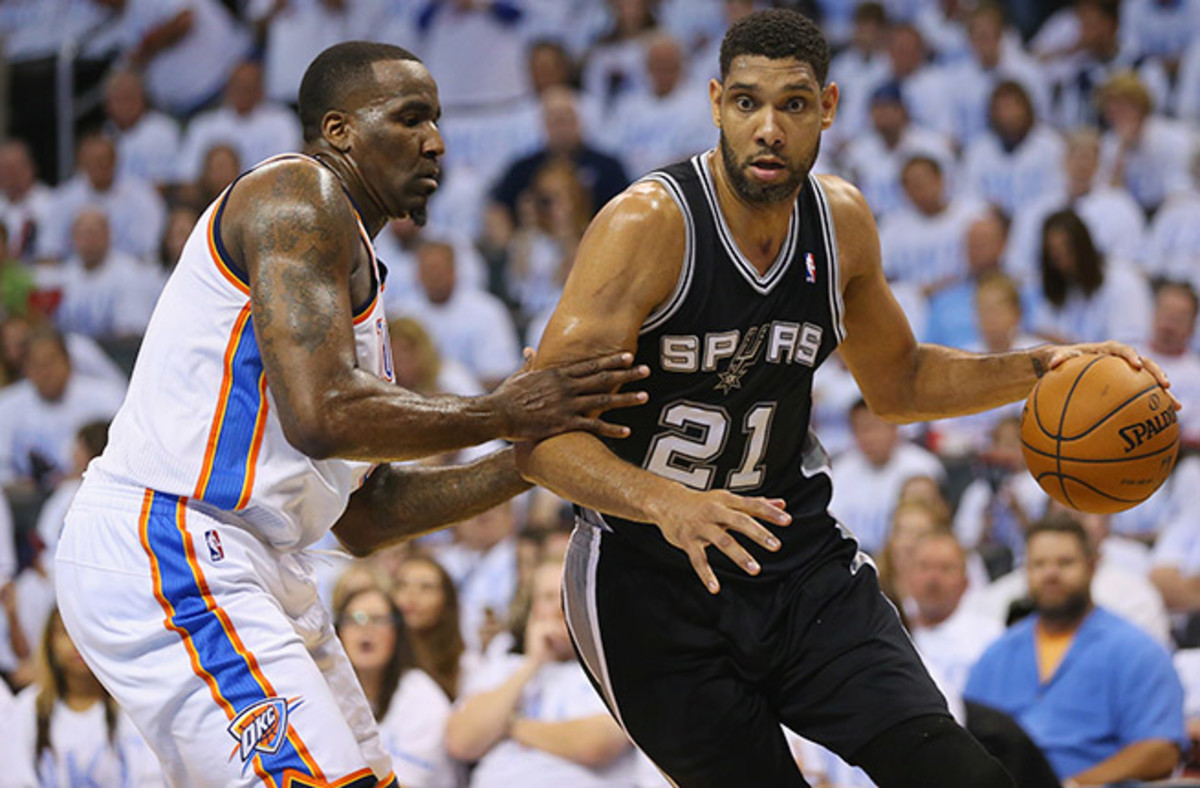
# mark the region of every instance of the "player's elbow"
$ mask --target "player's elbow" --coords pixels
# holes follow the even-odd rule
[[[331,430],[322,424],[319,418],[301,418],[285,419],[281,418],[281,425],[286,439],[293,448],[313,460],[324,460],[337,456],[337,443]]]

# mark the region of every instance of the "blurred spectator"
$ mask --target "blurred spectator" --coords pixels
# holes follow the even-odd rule
[[[1038,122],[1029,94],[1019,82],[1007,80],[999,82],[990,96],[989,111],[989,130],[975,138],[964,151],[960,191],[999,206],[1008,216],[1047,191],[1060,191],[1062,187],[1062,163],[1065,146],[1058,132]]]
[[[1013,230],[1006,256],[1006,268],[1012,275],[1027,278],[1036,275],[1041,235],[1045,218],[1056,211],[1071,208],[1086,223],[1098,249],[1105,254],[1136,262],[1145,254],[1145,216],[1140,207],[1125,188],[1110,185],[1098,178],[1102,138],[1095,129],[1083,128],[1068,134],[1063,168],[1066,177],[1061,189],[1049,191],[1020,206],[1013,220]]]
[[[1114,185],[1124,187],[1147,214],[1153,213],[1171,193],[1191,188],[1190,166],[1197,151],[1195,131],[1185,124],[1154,113],[1154,102],[1149,92],[1135,73],[1119,72],[1106,82],[1099,94],[1104,121],[1108,127],[1102,142],[1102,166],[1105,178]]]
[[[849,418],[856,446],[833,460],[834,496],[830,504],[830,512],[855,535],[863,549],[873,554],[882,549],[888,538],[892,515],[902,483],[910,476],[927,475],[939,480],[945,477],[944,469],[936,457],[918,446],[900,437],[899,428],[872,413],[866,403],[860,399],[851,407]]]
[[[1200,459],[1188,457],[1176,467],[1168,483],[1175,488],[1179,501],[1172,519],[1163,530],[1154,546],[1151,561],[1150,580],[1161,594],[1167,608],[1171,612],[1177,640],[1181,646],[1192,648],[1200,646],[1200,571],[1200,522],[1196,517],[1197,497],[1200,493]]]
[[[437,75],[440,102],[447,112],[491,105],[502,105],[520,98],[528,89],[522,70],[523,50],[520,24],[524,15],[523,4],[517,0],[494,0],[487,2],[472,0],[426,0],[417,15],[417,29],[420,37],[419,50],[430,72]]]
[[[460,232],[446,232],[418,226],[410,217],[391,220],[374,240],[376,254],[386,265],[388,270],[384,293],[384,305],[389,314],[402,314],[410,303],[422,301],[418,273],[417,250],[423,243],[434,240],[450,244],[454,250],[456,287],[472,290],[486,289],[488,275],[484,261],[469,239]]]
[[[914,566],[916,546],[922,538],[939,531],[947,531],[949,526],[944,512],[922,501],[908,500],[897,502],[891,514],[885,545],[872,554],[878,557],[877,564],[880,588],[898,609],[906,614],[910,607],[912,571]]]
[[[971,6],[958,0],[931,0],[921,3],[914,19],[914,23],[929,46],[939,64],[949,64],[958,62],[970,56],[970,48],[967,27]],[[1020,40],[1014,32],[1011,37]],[[1006,47],[1010,36],[1006,34]]]
[[[627,737],[610,715],[573,654],[561,603],[562,561],[540,565],[534,576],[533,599],[520,653],[493,655],[470,681],[446,728],[446,745],[453,758],[478,762],[469,780],[471,788],[507,788],[518,785],[530,788],[632,788],[634,760]]]
[[[54,192],[38,179],[29,145],[21,140],[10,139],[0,142],[0,216],[8,231],[7,248],[14,257],[31,262],[37,255],[39,236],[52,230],[54,218]]]
[[[236,148],[228,143],[219,142],[214,144],[204,152],[201,170],[197,179],[192,183],[184,184],[182,194],[191,202],[206,206],[215,201],[220,195],[242,172],[242,162]]]
[[[1008,218],[989,205],[975,216],[967,227],[965,235],[965,267],[955,272],[955,277],[947,282],[930,284],[930,290],[937,284],[945,284],[930,294],[930,313],[923,339],[931,343],[963,348],[980,344],[977,308],[977,290],[983,279],[1000,274],[1008,237]]]
[[[142,179],[160,187],[176,180],[181,141],[179,124],[171,117],[148,107],[141,75],[133,71],[115,71],[106,81],[104,91],[105,132],[115,141],[120,174]]]
[[[989,112],[988,101],[996,86],[1003,81],[1014,81],[1022,86],[1031,100],[1037,117],[1047,118],[1050,101],[1045,77],[1036,61],[1025,53],[1018,42],[1006,37],[1005,11],[1002,5],[991,0],[984,0],[967,12],[966,25],[970,48],[968,57],[945,66],[947,93],[943,99],[949,107],[950,126],[947,130],[960,145],[967,145],[988,129]]]
[[[239,63],[232,72],[224,89],[224,98],[221,106],[198,114],[189,123],[180,155],[178,176],[181,181],[191,181],[200,177],[206,152],[219,142],[233,146],[242,165],[248,168],[276,154],[301,150],[302,142],[299,118],[285,106],[264,100],[262,66],[252,61]]]
[[[388,40],[381,32],[387,25],[391,16],[399,16],[402,12],[392,4],[358,0],[250,0],[241,4],[245,9],[245,17],[255,25],[256,37],[261,41],[264,72],[265,92],[270,101],[286,104],[295,103],[304,70],[321,51],[342,41],[363,39],[381,41]],[[411,42],[388,42],[412,49]]]
[[[504,618],[516,589],[517,573],[515,527],[515,519],[512,502],[506,502],[460,523],[454,527],[455,542],[438,550],[435,557],[454,580],[459,592],[459,615],[463,639],[470,650],[481,651],[480,629],[489,618]]]
[[[619,151],[623,162],[635,177],[659,167],[711,148],[717,141],[717,131],[713,123],[707,94],[687,79],[687,65],[682,47],[675,39],[664,33],[650,35],[645,45],[645,64],[647,90],[627,93],[616,101],[606,127],[605,138],[612,150]]]
[[[595,41],[586,54],[582,75],[582,86],[585,93],[599,101],[605,112],[609,111],[620,97],[629,93],[643,92],[646,88],[644,67],[647,44],[651,34],[659,30],[652,0],[607,0],[610,12],[611,26],[607,32]]]
[[[880,81],[894,81],[900,84],[902,100],[913,122],[920,127],[935,129],[947,129],[949,108],[944,100],[947,88],[944,71],[929,63],[928,52],[920,31],[910,24],[898,24],[891,28],[888,38],[888,52],[890,71]],[[869,96],[878,84],[871,84]]]
[[[1176,82],[1174,108],[1176,116],[1181,120],[1188,121],[1200,120],[1200,38],[1194,38],[1185,51],[1180,64]]]
[[[931,665],[954,696],[962,696],[970,670],[986,648],[1002,634],[1003,626],[991,618],[974,611],[962,603],[968,587],[966,551],[951,532],[937,530],[920,537],[914,546],[907,584],[910,601],[907,619],[914,642],[926,663]]]
[[[973,304],[978,338],[964,345],[965,349],[975,352],[1004,353],[1041,344],[1043,340],[1022,331],[1024,310],[1021,295],[1014,280],[1002,273],[993,272],[982,275],[975,286]],[[949,461],[953,458],[968,459],[986,448],[994,426],[1005,416],[1019,417],[1023,403],[1018,401],[990,410],[966,416],[932,422],[929,427],[929,443],[939,456]],[[946,309],[949,305],[936,301],[932,309]]]
[[[30,307],[30,297],[35,289],[35,281],[32,268],[10,253],[9,248],[7,227],[0,221],[0,320],[10,315],[24,315]],[[0,381],[0,387],[4,382]]]
[[[1043,225],[1041,256],[1041,295],[1031,322],[1034,332],[1051,341],[1070,342],[1090,342],[1111,339],[1143,347],[1151,329],[1153,304],[1150,287],[1140,272],[1124,261],[1105,258],[1096,248],[1087,227],[1075,212],[1063,209],[1048,216]]]
[[[8,786],[135,786],[142,788],[166,785],[158,763],[139,732],[119,708],[85,664],[66,631],[57,610],[52,613],[40,646],[40,666],[38,682],[18,695],[6,723],[6,735],[0,739],[0,759],[5,765],[5,781]]]
[[[1176,74],[1180,60],[1185,50],[1200,34],[1200,4],[1193,0],[1125,0],[1122,9],[1121,35],[1141,59],[1160,59],[1166,71],[1172,75]]]
[[[1155,360],[1167,373],[1172,384],[1171,391],[1181,402],[1200,404],[1200,355],[1191,349],[1200,304],[1195,290],[1189,283],[1161,280],[1154,286],[1154,310],[1149,348]],[[1200,448],[1200,413],[1192,412],[1200,408],[1185,408],[1179,412],[1182,445],[1186,448]]]
[[[593,213],[590,194],[581,182],[575,167],[567,161],[556,159],[547,162],[536,173],[529,189],[518,201],[518,226],[508,246],[507,261],[508,292],[525,320],[533,319],[538,325],[537,338],[527,334],[526,343],[535,347],[550,313],[557,303],[580,241]]]
[[[174,269],[178,262],[185,244],[200,215],[199,211],[187,204],[178,204],[170,209],[157,261],[161,270],[168,273]]]
[[[955,162],[952,144],[941,133],[912,125],[902,99],[899,82],[885,82],[874,89],[870,101],[870,127],[847,144],[841,161],[848,178],[859,187],[876,216],[883,217],[899,209],[904,203],[901,185],[901,176],[906,163],[916,157],[927,157],[936,161],[943,176],[950,176]]]
[[[1142,258],[1144,268],[1150,275],[1190,282],[1194,288],[1200,288],[1200,267],[1195,262],[1200,259],[1200,191],[1193,188],[1186,191],[1178,191],[1167,197],[1154,216]],[[1200,164],[1200,156],[1195,162]]]
[[[1158,643],[1168,648],[1171,644],[1171,627],[1163,599],[1147,577],[1149,556],[1145,546],[1131,540],[1111,534],[1111,516],[1088,514],[1074,511],[1052,502],[1044,519],[1070,519],[1078,523],[1084,530],[1091,554],[1096,556],[1097,564],[1091,586],[1091,595],[1097,604],[1135,625]],[[971,599],[974,608],[1008,624],[1030,612],[1028,574],[1025,568],[1019,568],[994,581]]]
[[[1030,529],[1027,545],[1027,571],[1035,614],[1015,625],[985,652],[969,676],[966,698],[1011,713],[1042,749],[1060,778],[1082,785],[1101,785],[1124,780],[1148,780],[1169,777],[1178,761],[1184,737],[1182,688],[1166,651],[1134,626],[1092,603],[1090,588],[1097,562],[1082,528],[1071,519],[1049,519]]]
[[[519,196],[529,188],[535,174],[550,158],[563,158],[573,162],[578,169],[580,180],[591,190],[592,204],[598,209],[628,185],[627,173],[620,161],[585,144],[575,97],[569,89],[556,87],[545,91],[542,98],[542,111],[546,134],[546,146],[511,164],[493,189],[492,198],[506,207],[514,217]]]
[[[77,334],[67,334],[64,338],[71,360],[71,367],[74,372],[87,378],[102,379],[123,390],[128,381],[124,372],[93,339]],[[27,315],[9,317],[0,324],[0,343],[3,356],[0,361],[6,373],[11,375],[10,382],[21,379],[31,337],[35,334],[41,325],[40,319]]]
[[[456,699],[469,664],[459,620],[458,592],[453,580],[443,567],[431,557],[417,554],[401,562],[395,573],[393,597],[403,617],[417,665],[435,681],[449,699]]]
[[[975,478],[964,491],[954,518],[954,531],[964,547],[978,551],[989,566],[989,576],[999,576],[1022,564],[1025,556],[1025,537],[1031,526],[1045,515],[1050,499],[1027,469],[1021,445],[1019,409],[1015,414],[1009,408],[1009,414],[999,418],[993,415],[989,446],[980,455]]]
[[[105,379],[86,377],[73,371],[65,343],[60,334],[41,328],[30,337],[24,361],[25,379],[0,391],[0,487],[18,483],[31,483],[48,490],[71,466],[71,452],[75,434],[86,423],[102,418],[112,418],[123,399],[124,389]]]
[[[834,351],[815,372],[813,380],[812,399],[812,427],[820,437],[820,441],[831,457],[836,458],[854,446],[850,422],[851,407],[862,395],[855,380],[838,353]]]
[[[965,198],[948,200],[943,166],[934,157],[916,156],[907,160],[900,171],[900,182],[907,198],[907,204],[880,222],[880,241],[884,271],[889,280],[912,283],[932,289],[962,276],[966,254],[964,244],[969,226],[984,209],[984,204]]]
[[[516,331],[508,312],[500,300],[485,291],[467,289],[457,284],[455,248],[449,244],[426,240],[417,248],[418,272],[423,297],[403,304],[405,313],[419,321],[430,334],[442,356],[460,362],[478,378],[488,391],[520,366],[521,360]]]
[[[73,233],[74,254],[62,265],[62,300],[54,316],[61,332],[80,334],[101,340],[140,336],[145,330],[165,280],[165,275],[161,269],[140,263],[130,256],[112,247],[107,216],[98,209],[85,208],[76,215]]]
[[[441,357],[428,333],[417,320],[410,318],[396,318],[389,321],[389,334],[396,384],[422,395],[451,394],[474,396],[485,392],[475,376],[459,362]]]
[[[840,89],[837,122],[824,135],[837,149],[852,141],[868,128],[869,100],[877,86],[887,83],[890,70],[887,53],[888,43],[888,22],[885,9],[881,2],[859,2],[854,8],[850,43],[830,60],[829,80],[837,83]],[[715,67],[719,52],[714,52],[712,56]]]
[[[443,739],[451,701],[434,680],[417,666],[400,611],[388,596],[379,588],[369,588],[350,595],[336,612],[336,629],[359,684],[379,725],[379,739],[390,758],[395,779],[412,788],[453,788],[456,783],[456,768],[445,751]]]
[[[40,544],[41,552],[34,565],[47,577],[53,570],[53,559],[66,514],[89,463],[103,452],[107,442],[109,423],[106,419],[86,423],[77,431],[72,445],[71,464],[67,473],[59,482],[40,509],[36,527],[36,535]],[[51,587],[50,592],[52,598],[54,593]]]
[[[141,260],[152,260],[161,239],[166,217],[165,203],[156,190],[145,180],[118,173],[116,146],[111,140],[101,134],[91,134],[80,140],[77,150],[77,159],[80,173],[58,188],[53,203],[55,222],[39,236],[38,256],[65,259],[71,252],[71,235],[76,216],[87,207],[99,207],[108,216],[113,247]]]
[[[1068,129],[1080,126],[1098,126],[1101,119],[1095,93],[1113,74],[1136,68],[1158,104],[1165,105],[1169,78],[1159,59],[1142,57],[1127,35],[1122,41],[1121,0],[1075,0],[1073,14],[1066,14],[1059,28],[1063,33],[1055,46],[1056,52],[1048,55],[1047,72],[1053,85],[1052,91],[1055,98],[1054,119],[1061,128]]]
[[[133,68],[144,72],[147,92],[153,105],[176,116],[186,116],[202,108],[217,97],[235,67],[249,52],[251,41],[248,32],[239,25],[227,7],[218,0],[94,0],[98,4],[108,7],[115,16],[116,36],[125,46],[124,58]]]

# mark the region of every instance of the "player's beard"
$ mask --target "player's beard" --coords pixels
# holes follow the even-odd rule
[[[775,203],[791,199],[809,173],[819,153],[820,141],[819,136],[810,157],[796,166],[787,165],[788,175],[782,182],[766,184],[755,181],[747,175],[745,170],[760,153],[756,153],[739,164],[736,154],[722,132],[719,144],[725,169],[731,184],[740,197],[747,202],[764,204]]]

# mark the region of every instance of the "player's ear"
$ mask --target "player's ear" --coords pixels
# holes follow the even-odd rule
[[[713,122],[719,129],[721,126],[720,110],[723,91],[723,85],[718,79],[710,79],[709,86],[710,108]]]
[[[336,110],[330,110],[323,115],[321,128],[323,138],[333,147],[343,153],[348,152],[351,147],[352,130],[350,116],[343,112]]]
[[[835,118],[840,97],[840,91],[838,85],[833,82],[829,82],[822,90],[821,96],[822,112],[822,129],[825,130],[829,129]]]

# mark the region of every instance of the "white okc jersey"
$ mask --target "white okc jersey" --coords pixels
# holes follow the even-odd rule
[[[88,477],[100,482],[126,484],[192,500],[190,505],[227,512],[273,547],[283,550],[300,549],[318,540],[335,522],[371,467],[369,463],[335,459],[313,460],[290,445],[283,433],[257,342],[246,273],[227,253],[218,230],[229,189],[204,212],[190,237],[154,311],[137,359],[126,399],[112,425],[108,448],[90,467]],[[370,239],[360,220],[359,230],[371,260],[374,285],[371,300],[355,310],[354,331],[358,366],[387,380],[393,380],[380,272]],[[323,166],[309,156],[289,155],[267,160],[293,159]]]

